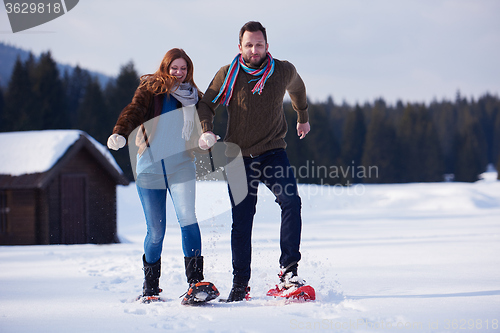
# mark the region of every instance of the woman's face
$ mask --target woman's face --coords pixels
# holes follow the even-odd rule
[[[170,65],[169,70],[169,74],[176,77],[179,83],[185,82],[184,81],[188,73],[187,68],[187,61],[182,58],[176,58]]]

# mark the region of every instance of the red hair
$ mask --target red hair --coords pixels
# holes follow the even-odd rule
[[[169,74],[169,70],[171,65],[174,60],[181,58],[185,60],[187,64],[187,74],[184,82],[189,83],[198,90],[199,97],[201,100],[202,94],[196,85],[193,78],[194,66],[192,61],[183,49],[173,48],[166,53],[162,61],[158,70],[154,73],[141,76],[141,82],[139,87],[143,87],[152,92],[156,95],[165,93],[169,95],[177,82],[177,78]]]

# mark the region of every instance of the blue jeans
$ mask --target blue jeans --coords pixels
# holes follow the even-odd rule
[[[301,200],[298,193],[297,183],[286,153],[285,149],[275,149],[253,158],[244,157],[248,188],[248,194],[242,202],[232,208],[232,226],[231,239],[233,271],[233,282],[248,283],[251,272],[251,238],[253,221],[256,210],[258,186],[260,182],[264,183],[273,193],[281,209],[280,247],[281,251],[279,262],[281,267],[285,267],[294,262],[298,262],[301,258],[300,250],[301,228],[302,224],[301,217]]]
[[[167,188],[170,193],[178,221],[181,227],[183,253],[187,257],[201,256],[201,235],[195,212],[195,170],[194,163],[190,163],[183,168],[174,173],[161,175],[155,174],[142,174],[138,175],[137,188],[144,212],[147,226],[147,234],[144,243],[144,249],[147,263],[155,263],[160,259],[162,250],[163,241],[166,230],[166,204]],[[160,189],[159,182],[163,182],[165,189]]]

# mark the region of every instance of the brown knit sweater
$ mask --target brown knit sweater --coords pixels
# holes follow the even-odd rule
[[[227,107],[228,115],[227,131],[224,141],[237,144],[241,148],[243,156],[255,156],[272,149],[281,148],[286,148],[285,136],[287,131],[287,125],[283,108],[283,99],[286,91],[288,91],[294,109],[298,115],[298,123],[308,123],[308,109],[305,85],[293,65],[288,62],[275,59],[275,68],[273,73],[266,82],[261,95],[251,92],[256,83],[256,77],[249,74],[240,68],[231,99]],[[213,121],[216,107],[220,104],[211,102],[219,92],[229,68],[228,64],[218,71],[198,106],[198,113],[201,123],[204,132],[213,130]],[[265,68],[267,60],[260,66]]]

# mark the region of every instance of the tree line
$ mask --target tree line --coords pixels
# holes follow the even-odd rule
[[[18,57],[14,66],[9,84],[4,91],[0,91],[0,131],[19,131],[57,129],[78,129],[86,132],[99,142],[105,145],[120,112],[130,102],[139,82],[138,75],[132,62],[122,66],[119,75],[102,87],[97,77],[91,75],[88,71],[76,66],[71,73],[67,71],[60,73],[49,51],[41,54],[37,61],[31,53],[26,61],[22,61]],[[127,148],[112,154],[129,179],[133,179]]]
[[[309,178],[309,182],[323,184],[384,183],[437,182],[448,180],[467,182],[477,181],[480,174],[486,171],[489,164],[494,165],[500,171],[500,98],[487,93],[476,100],[466,98],[457,93],[455,101],[434,101],[428,105],[417,103],[404,103],[400,100],[393,106],[389,105],[382,99],[360,105],[351,106],[345,103],[337,106],[330,97],[326,103],[309,104],[311,130],[307,144],[297,138],[295,131],[289,130],[286,140],[293,149],[289,150],[289,157],[293,165],[310,165]],[[284,106],[289,124],[296,116],[289,102]]]
[[[486,94],[476,99],[467,99],[458,92],[454,101],[434,101],[428,105],[398,101],[395,105],[388,105],[383,98],[360,105],[336,104],[330,96],[326,102],[309,103],[311,131],[305,140],[299,140],[295,132],[296,115],[289,102],[284,102],[284,109],[289,128],[286,139],[289,158],[299,182],[334,185],[338,184],[373,183],[437,182],[445,180],[472,182],[492,163],[500,171],[500,100],[497,95]],[[0,91],[0,131],[17,131],[55,129],[76,129],[83,130],[105,145],[120,112],[130,102],[139,82],[139,76],[132,61],[122,66],[117,77],[111,80],[103,87],[97,78],[78,66],[71,72],[60,73],[49,51],[40,55],[38,62],[31,54],[25,62],[17,59],[8,86]],[[112,153],[129,178],[133,179],[127,148]],[[215,119],[214,131],[223,136],[226,130],[227,112],[220,106]]]

